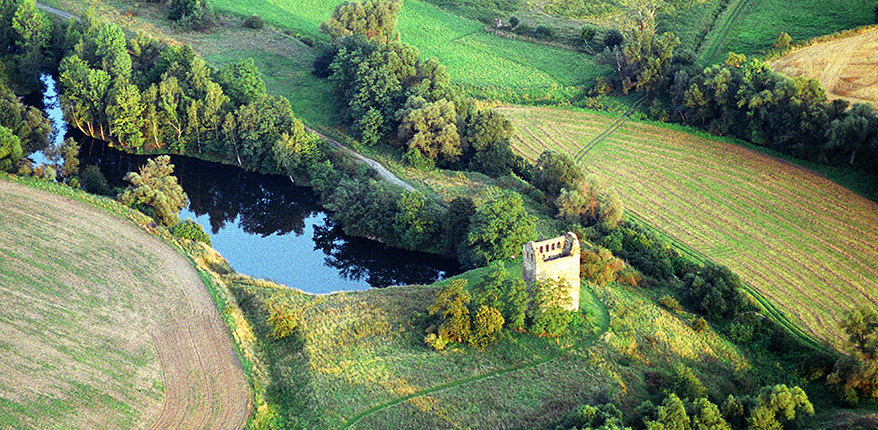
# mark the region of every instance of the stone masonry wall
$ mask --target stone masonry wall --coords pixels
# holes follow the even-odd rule
[[[567,310],[575,311],[579,309],[580,287],[580,247],[578,239],[575,234],[569,232],[562,236],[538,242],[529,242],[523,246],[523,276],[528,285],[538,279],[552,279],[557,281],[563,278],[570,287],[570,295],[571,303]]]

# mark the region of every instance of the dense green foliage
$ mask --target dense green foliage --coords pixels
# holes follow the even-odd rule
[[[143,209],[148,213],[153,213],[159,222],[166,226],[173,226],[179,223],[178,212],[188,204],[188,197],[173,175],[174,165],[170,163],[170,156],[164,155],[149,160],[136,172],[129,172],[124,179],[132,184],[119,195],[119,200],[127,205]]]
[[[403,0],[364,0],[362,1],[346,1],[336,6],[329,20],[321,25],[321,30],[327,33],[334,39],[351,36],[361,36],[380,43],[386,43],[397,37],[396,30],[398,14],[402,7]]]
[[[208,0],[172,0],[168,13],[168,20],[176,21],[178,25],[185,29],[199,31],[204,31],[212,28],[216,25],[217,15]]]
[[[873,307],[862,305],[847,312],[840,324],[848,337],[847,342],[850,348],[849,355],[841,358],[836,362],[834,370],[827,379],[829,383],[839,394],[844,401],[850,404],[854,404],[858,402],[861,396],[869,399],[878,398],[878,314]]]
[[[14,136],[18,138],[18,157],[25,156],[44,149],[48,146],[51,129],[51,124],[41,111],[31,106],[24,105],[16,95],[5,83],[0,80],[0,126],[5,127]],[[17,158],[11,167],[16,168]],[[10,144],[9,148],[15,146]],[[7,155],[15,151],[10,151]]]
[[[470,228],[467,240],[468,247],[463,254],[461,261],[466,267],[479,267],[492,261],[506,259],[519,253],[522,244],[535,239],[534,221],[524,208],[521,196],[515,193],[507,192],[501,192],[478,208],[471,218]]]
[[[790,79],[774,73],[764,62],[731,54],[723,64],[689,72],[682,70],[667,78],[672,102],[672,119],[700,126],[715,134],[728,134],[805,159],[831,164],[857,164],[874,169],[878,153],[878,117],[870,107],[862,106],[847,110],[847,102],[839,100],[828,102],[825,93],[816,81],[800,78]]]
[[[11,171],[17,164],[22,155],[22,150],[20,140],[18,136],[14,135],[10,129],[0,125],[0,171]]]
[[[85,134],[110,141],[129,151],[155,151],[204,156],[238,164],[253,171],[276,172],[279,166],[272,151],[280,140],[287,147],[313,147],[314,137],[302,131],[302,122],[295,117],[287,100],[266,95],[264,83],[251,61],[230,65],[218,71],[213,70],[187,46],[181,47],[166,45],[143,36],[128,41],[118,27],[86,20],[67,29],[67,39],[76,42],[61,63],[59,85],[66,119]]]
[[[606,430],[637,429],[660,430],[693,430],[710,429],[715,430],[796,429],[802,421],[803,416],[814,415],[814,409],[805,392],[800,387],[789,387],[782,384],[762,388],[757,397],[729,395],[721,407],[704,397],[682,398],[672,391],[658,407],[648,401],[638,407],[634,414],[625,415],[613,404],[585,405],[575,408],[554,429],[561,430],[596,429]]]
[[[529,286],[519,277],[513,277],[500,260],[490,263],[483,277],[470,285],[466,279],[454,279],[438,292],[433,304],[428,310],[430,316],[437,315],[424,341],[437,350],[442,349],[450,342],[462,342],[483,349],[499,341],[504,337],[503,328],[519,332],[526,331],[536,335],[557,337],[566,333],[576,313],[566,310],[570,300],[568,283],[549,280],[538,280]]]
[[[175,225],[170,228],[170,232],[175,236],[195,241],[204,243],[211,247],[211,241],[210,237],[203,229],[200,224],[190,219],[188,219]]]

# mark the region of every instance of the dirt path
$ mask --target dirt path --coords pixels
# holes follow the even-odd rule
[[[0,416],[21,420],[14,428],[77,428],[240,429],[246,422],[250,405],[249,387],[230,343],[225,324],[199,276],[183,256],[132,223],[88,205],[21,185],[0,180],[0,200],[5,208],[0,217],[0,298],[5,303],[0,313],[0,344],[10,348],[0,348],[0,398],[18,406],[4,411],[8,404],[0,401]],[[53,400],[48,409],[44,404],[46,395]],[[90,395],[81,393],[86,386]]]
[[[324,135],[312,129],[310,130],[334,146],[342,149],[343,151],[366,164],[376,171],[381,178],[392,184],[400,187],[408,191],[415,191],[414,187],[399,178],[385,168],[382,164],[355,151]]]
[[[71,14],[55,8],[44,5],[45,4],[36,3],[36,7],[37,7],[45,11],[60,17],[63,19],[68,20],[72,18],[79,21],[79,18]]]

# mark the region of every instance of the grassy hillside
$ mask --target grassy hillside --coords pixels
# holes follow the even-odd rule
[[[681,243],[730,268],[772,301],[796,323],[835,346],[842,346],[842,337],[837,325],[841,312],[859,303],[878,304],[878,294],[873,288],[878,279],[878,205],[808,170],[730,143],[696,136],[657,126],[628,122],[585,156],[582,165],[619,191],[627,208]],[[612,123],[613,118],[587,113],[556,109],[506,107],[499,109],[512,119],[517,129],[515,144],[519,152],[533,160],[545,149],[552,149],[572,155]]]
[[[163,428],[171,424],[191,428],[199,424],[217,428],[241,428],[248,414],[249,390],[212,300],[187,260],[164,243],[112,211],[145,224],[149,219],[104,198],[90,197],[53,184],[35,183],[52,191],[46,192],[6,180],[0,178],[0,200],[5,205],[0,217],[0,301],[0,334],[0,428],[42,429],[100,428],[104,429]],[[101,210],[71,199],[81,199],[108,210]]]
[[[312,429],[533,428],[553,423],[579,403],[612,400],[632,409],[644,398],[660,393],[644,379],[646,372],[661,376],[669,383],[703,385],[713,397],[723,398],[739,384],[753,384],[755,380],[800,383],[782,372],[765,371],[734,345],[725,341],[709,328],[700,334],[688,327],[693,315],[683,312],[678,315],[657,306],[639,290],[621,286],[603,287],[583,285],[582,308],[588,322],[579,332],[555,340],[514,333],[500,345],[481,351],[455,344],[437,353],[424,344],[425,312],[439,286],[412,286],[313,296],[258,281],[229,277],[231,288],[254,329],[274,378],[266,391],[292,423],[291,427]],[[267,336],[268,307],[281,304],[291,307],[299,317],[299,328],[293,337],[277,341]],[[482,269],[464,274],[473,283],[481,278]],[[516,263],[510,263],[510,269],[519,269]],[[685,374],[695,375],[683,382]]]

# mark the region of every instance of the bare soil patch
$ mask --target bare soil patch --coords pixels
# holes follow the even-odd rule
[[[800,49],[769,63],[774,70],[792,77],[802,76],[818,80],[825,89],[830,99],[843,99],[853,103],[878,103],[878,28],[874,28],[860,34],[820,43]]]
[[[66,428],[186,428],[242,428],[248,414],[249,388],[229,340],[227,330],[202,281],[185,258],[132,223],[105,212],[61,196],[0,180],[0,277],[0,385],[0,427],[45,429]]]

